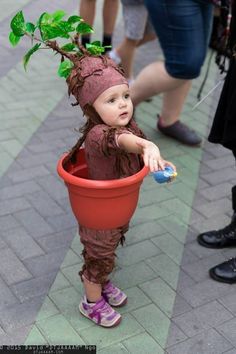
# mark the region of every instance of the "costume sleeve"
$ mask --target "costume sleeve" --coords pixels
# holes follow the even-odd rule
[[[86,141],[86,148],[88,148],[99,154],[101,154],[107,156],[113,155],[125,151],[119,147],[117,139],[119,135],[124,134],[122,133],[131,134],[133,133],[126,128],[127,127],[123,127],[115,128],[106,126],[101,124],[102,125],[97,125],[91,129],[87,136]]]

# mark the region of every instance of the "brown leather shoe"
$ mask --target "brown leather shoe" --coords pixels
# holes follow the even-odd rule
[[[171,125],[166,127],[161,126],[160,121],[160,119],[158,119],[157,127],[159,131],[165,135],[174,139],[184,144],[191,146],[195,146],[199,145],[202,141],[202,139],[197,135],[195,131],[190,129],[188,126],[183,123],[179,121],[178,121]]]

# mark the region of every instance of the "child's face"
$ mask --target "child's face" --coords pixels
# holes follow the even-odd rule
[[[128,86],[125,83],[120,85],[112,86],[103,92],[94,102],[93,106],[105,124],[110,126],[117,127],[126,126],[129,122],[132,117],[133,111],[133,105],[131,100]]]

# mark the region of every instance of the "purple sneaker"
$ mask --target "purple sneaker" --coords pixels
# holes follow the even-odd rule
[[[111,281],[108,281],[104,287],[102,291],[102,294],[104,298],[109,304],[110,305],[116,307],[120,307],[126,304],[127,302],[127,297],[125,293],[121,291],[118,287],[114,286]]]
[[[121,315],[114,310],[105,300],[103,297],[95,303],[88,303],[86,297],[87,296],[84,296],[81,301],[79,305],[79,309],[82,314],[86,317],[90,319],[98,325],[105,327],[114,327],[118,325],[120,323],[121,319]]]

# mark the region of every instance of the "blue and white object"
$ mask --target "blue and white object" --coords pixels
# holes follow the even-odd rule
[[[173,181],[177,175],[177,172],[174,171],[172,167],[168,166],[163,170],[161,170],[154,172],[153,171],[153,176],[156,181],[156,182],[160,183],[164,183]]]

